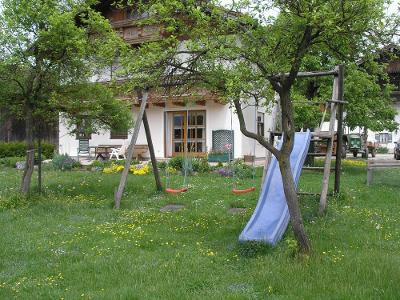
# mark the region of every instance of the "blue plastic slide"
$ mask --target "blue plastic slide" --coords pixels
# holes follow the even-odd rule
[[[266,178],[263,185],[259,200],[255,210],[251,218],[242,232],[239,237],[239,241],[261,241],[269,244],[274,245],[281,239],[288,225],[290,217],[284,193],[281,174],[278,163],[273,155]],[[307,132],[296,133],[294,147],[290,157],[292,170],[296,186],[297,186],[301,172],[309,147],[311,134],[308,130]]]

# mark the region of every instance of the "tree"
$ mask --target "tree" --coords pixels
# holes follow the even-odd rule
[[[375,31],[383,30],[385,17],[384,11],[387,0],[341,0],[283,1],[279,0],[263,1],[235,1],[231,10],[222,7],[218,1],[168,1],[155,0],[147,2],[138,8],[152,12],[146,23],[160,24],[165,38],[145,45],[134,52],[136,65],[128,64],[127,71],[133,85],[140,84],[136,79],[145,76],[148,80],[145,85],[156,86],[160,79],[178,85],[201,85],[219,93],[224,100],[233,102],[239,119],[241,132],[246,136],[256,140],[273,154],[278,160],[294,233],[302,252],[310,252],[310,243],[305,231],[289,158],[294,145],[294,136],[296,128],[291,91],[299,73],[310,54],[318,52],[325,56],[334,56],[343,61],[354,61],[362,56],[364,51],[376,46]],[[271,90],[278,94],[282,115],[281,126],[283,133],[282,149],[278,150],[262,136],[247,130],[242,111],[242,105],[245,99],[265,97]],[[271,8],[279,12],[275,18],[268,14]]]
[[[26,0],[3,0],[0,21],[0,86],[2,91],[0,105],[13,112],[18,118],[25,120],[27,151],[26,165],[22,180],[21,191],[26,195],[29,191],[34,161],[34,149],[33,145],[35,132],[39,123],[57,119],[60,113],[65,113],[73,124],[79,119],[88,118],[93,120],[93,131],[104,125],[108,126],[118,124],[123,127],[129,126],[129,111],[126,103],[116,100],[112,92],[104,84],[88,82],[97,70],[103,70],[115,57],[115,52],[124,47],[122,41],[116,36],[108,22],[98,13],[92,9],[89,2],[45,0],[32,1]]]

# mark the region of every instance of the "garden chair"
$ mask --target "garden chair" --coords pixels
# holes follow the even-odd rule
[[[78,152],[77,150],[78,158],[78,162],[80,156],[85,155],[89,156],[90,159],[91,157],[89,143],[89,139],[79,139]]]
[[[125,144],[124,144],[119,148],[111,148],[110,159],[112,159],[115,155],[116,160],[120,160],[121,155],[124,159],[126,159],[126,155],[125,154],[127,150],[128,146]]]

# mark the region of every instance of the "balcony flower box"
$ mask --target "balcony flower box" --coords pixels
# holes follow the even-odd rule
[[[208,154],[208,162],[229,162],[229,153],[227,152],[212,152]]]

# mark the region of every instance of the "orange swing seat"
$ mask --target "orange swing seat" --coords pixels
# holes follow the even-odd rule
[[[257,189],[254,186],[246,189],[232,189],[232,192],[235,194],[243,194],[255,191]]]
[[[170,188],[166,188],[165,191],[167,193],[173,194],[177,194],[185,192],[189,191],[188,190],[187,188],[174,189]]]

